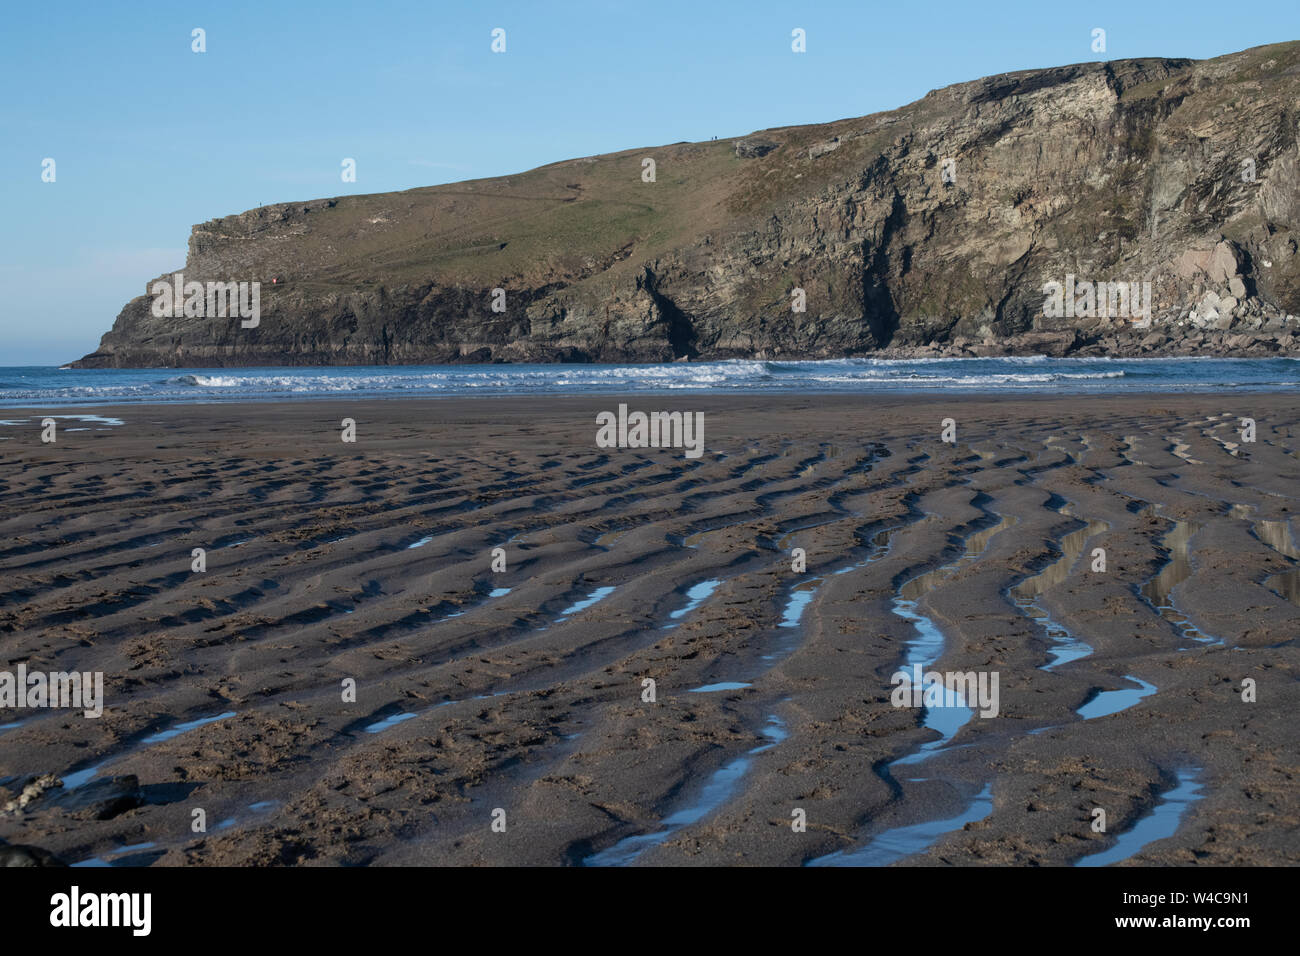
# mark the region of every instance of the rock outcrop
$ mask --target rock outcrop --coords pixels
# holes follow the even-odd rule
[[[465,362],[664,361],[684,358],[1046,354],[1295,354],[1300,351],[1300,145],[1300,43],[1284,43],[1204,61],[1141,59],[1018,72],[948,87],[892,112],[816,126],[773,129],[735,140],[685,143],[566,161],[514,176],[383,194],[265,206],[194,227],[183,272],[186,281],[260,281],[260,322],[248,328],[237,317],[155,317],[150,294],[130,301],[83,367],[392,364]],[[1078,298],[1058,315],[1049,306],[1049,282],[1072,290]]]

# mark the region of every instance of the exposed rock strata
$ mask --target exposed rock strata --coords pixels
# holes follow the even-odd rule
[[[737,140],[679,144],[566,161],[514,176],[385,194],[349,196],[264,207],[195,226],[183,272],[190,281],[261,281],[261,324],[248,330],[235,318],[156,318],[146,295],[129,302],[84,366],[198,366],[670,360],[686,358],[1046,354],[1295,354],[1300,351],[1300,189],[1297,185],[1300,43],[1283,43],[1205,61],[1142,59],[1018,72],[947,87],[896,111],[816,126],[781,128]],[[1096,282],[1151,282],[1152,318],[1045,317],[1043,285],[1069,275]],[[806,312],[790,309],[794,289],[806,290]],[[656,160],[655,182],[642,181],[644,158]],[[492,311],[493,289],[505,289],[505,312]]]

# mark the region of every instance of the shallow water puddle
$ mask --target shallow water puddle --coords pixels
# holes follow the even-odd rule
[[[788,628],[798,627],[804,611],[808,607],[824,579],[817,577],[800,583],[794,586],[783,611],[779,627]]]
[[[95,415],[79,414],[75,415],[43,415],[38,418],[34,416],[26,419],[18,420],[0,420],[0,426],[19,426],[45,418],[50,418],[84,422],[109,426],[121,426],[125,424],[124,420],[118,418]],[[91,429],[63,429],[67,431],[81,431]]]
[[[871,550],[865,558],[828,573],[794,584],[782,613],[782,618],[778,626],[784,628],[798,627],[805,611],[827,577],[840,575],[864,568],[884,555],[889,549],[892,535],[898,528],[888,528],[877,532],[873,537],[870,544]],[[773,659],[775,655],[767,655],[764,660]]]
[[[575,603],[561,613],[562,614],[553,622],[557,624],[578,613],[589,608],[614,592],[615,586],[597,587],[585,598]]]
[[[1188,453],[1191,446],[1187,443],[1181,442],[1177,436],[1167,435],[1163,438],[1172,444],[1172,454],[1182,459],[1190,464],[1199,465],[1204,464],[1204,462],[1191,457]]]
[[[771,743],[765,744],[751,750],[749,754],[758,754],[771,749],[784,740],[789,736],[782,720],[776,715],[769,715],[766,726],[762,730],[763,735],[771,740]]]
[[[444,614],[431,623],[436,624],[462,616],[482,605],[471,603],[468,603],[461,608],[463,609]],[[487,599],[502,597],[511,593],[512,588],[495,588],[487,594]],[[353,613],[350,609],[343,613]],[[544,630],[544,627],[538,630]]]
[[[369,725],[364,728],[366,732],[371,734],[378,733],[406,720],[414,718],[418,715],[413,712],[401,712],[390,716],[379,721]]]
[[[1116,844],[1108,850],[1086,856],[1075,862],[1075,866],[1084,867],[1106,866],[1133,856],[1153,842],[1171,837],[1175,834],[1188,807],[1203,797],[1201,786],[1195,779],[1200,772],[1199,768],[1179,770],[1175,787],[1163,794],[1158,804],[1147,814],[1138,820],[1134,826],[1118,836]]]
[[[72,773],[61,775],[65,791],[76,789],[94,778],[101,769],[114,761],[138,752],[147,746],[171,739],[193,729],[235,716],[237,712],[229,711],[212,717],[204,718],[179,724],[165,731],[151,735],[142,739],[139,744],[122,753],[110,757],[91,767]]]
[[[682,608],[669,613],[669,618],[677,623],[666,624],[661,629],[666,630],[675,628],[682,618],[698,607],[714,593],[723,583],[722,579],[710,579],[695,585],[686,592],[688,603]],[[702,531],[696,532],[681,539],[681,546],[696,550],[705,536],[716,532],[748,523],[754,518],[747,516],[740,520]]]
[[[751,687],[752,683],[738,682],[732,681],[730,682],[721,682],[703,685],[699,687],[688,690],[688,692],[695,693],[707,693],[723,691],[737,690]]]
[[[431,713],[437,709],[470,700],[480,700],[505,695],[509,691],[500,691],[490,694],[481,694],[463,698],[444,700],[434,704],[430,707],[420,711],[398,712],[371,724],[363,728],[366,733],[376,734],[391,728],[410,719]]]
[[[1269,588],[1293,604],[1300,605],[1300,567],[1271,577],[1266,583]]]
[[[235,716],[235,711],[229,711],[210,717],[198,719],[178,725],[168,730],[146,737],[141,742],[143,746],[169,740],[187,731],[209,724]]]
[[[1112,715],[1127,709],[1158,690],[1155,686],[1131,675],[1126,675],[1124,679],[1136,682],[1140,686],[1136,688],[1127,688],[1111,691],[1102,691],[1075,711],[1085,720]]]
[[[942,581],[968,566],[980,557],[997,534],[1017,524],[1019,520],[1013,516],[999,516],[1000,520],[995,524],[972,535],[967,539],[964,553],[953,562],[909,580],[900,589],[900,597],[906,601],[914,602]]]
[[[919,666],[922,673],[932,670],[944,652],[945,641],[942,632],[918,607],[919,598],[939,583],[977,560],[998,533],[1015,525],[1018,519],[1012,516],[1001,516],[996,524],[967,538],[965,552],[953,562],[905,582],[893,600],[892,612],[910,623],[917,635],[907,643],[904,660],[900,670],[909,671]],[[923,745],[912,754],[893,761],[891,765],[902,765],[919,762],[944,745],[970,720],[974,713],[959,692],[943,687],[944,707],[924,707],[923,725],[939,733],[941,738]]]
[[[692,807],[665,819],[662,824],[670,829],[651,834],[640,834],[626,838],[608,849],[586,859],[584,866],[627,865],[646,849],[662,842],[676,829],[694,822],[729,799],[732,789],[748,767],[750,756],[769,750],[787,736],[779,718],[772,715],[762,733],[773,741],[754,749],[715,772],[708,782],[699,802]],[[828,576],[843,574],[864,567],[888,551],[895,527],[878,531],[872,538],[870,551],[866,557],[832,572],[796,585],[780,626],[790,626],[784,622],[792,620],[796,623],[819,586]],[[730,681],[702,685],[687,692],[706,693],[741,690],[753,686],[747,682]],[[785,646],[780,653],[762,655],[762,661],[769,663],[793,649]],[[820,524],[843,519],[838,515]],[[797,613],[791,613],[791,607],[798,608]],[[687,819],[698,811],[700,816]]]
[[[1137,448],[1138,436],[1134,435],[1130,435],[1123,438],[1125,445],[1121,450],[1121,453],[1128,462],[1133,465],[1147,466],[1148,463],[1134,456]]]
[[[947,687],[942,687],[943,707],[924,707],[923,726],[941,733],[940,738],[922,745],[914,752],[891,762],[890,766],[906,765],[924,760],[935,750],[948,743],[973,716],[974,710],[967,706],[962,694]],[[907,651],[901,671],[911,672],[918,665],[923,673],[932,668],[944,651],[944,639],[941,632],[928,617],[918,612],[914,601],[905,601],[895,597],[893,613],[910,622],[918,635],[907,643]]]
[[[119,866],[124,865],[126,861],[106,860],[102,857],[95,857],[68,865],[73,868],[95,868]],[[134,852],[138,852],[154,848],[157,843],[150,841],[142,843],[122,846],[109,852],[104,856],[117,857]]]
[[[806,866],[817,867],[884,866],[923,851],[944,835],[987,817],[992,811],[991,784],[986,784],[963,812],[953,817],[914,824],[885,831],[859,849],[840,851],[809,861]]]
[[[773,742],[754,748],[715,771],[704,786],[698,798],[691,804],[662,820],[662,829],[653,833],[639,834],[624,838],[605,850],[586,857],[583,861],[583,866],[625,866],[630,864],[645,851],[662,843],[675,832],[685,826],[698,822],[729,800],[752,762],[752,757],[769,750],[788,736],[783,723],[777,715],[770,715],[762,733]]]
[[[1254,523],[1254,530],[1257,538],[1279,553],[1294,560],[1300,560],[1300,549],[1297,545],[1289,521],[1261,520]],[[1267,579],[1265,585],[1292,604],[1300,605],[1300,566],[1274,575]]]
[[[1289,521],[1261,520],[1255,523],[1255,532],[1257,537],[1271,548],[1289,558],[1300,560],[1300,548],[1296,545]]]
[[[1171,519],[1175,524],[1162,540],[1162,545],[1169,553],[1169,560],[1154,577],[1141,586],[1140,594],[1163,618],[1179,630],[1184,636],[1209,646],[1220,646],[1224,641],[1205,634],[1192,624],[1188,616],[1179,611],[1172,600],[1172,591],[1191,575],[1190,541],[1203,526],[1194,522]]]
[[[268,800],[254,803],[249,805],[248,810],[258,814],[264,813],[279,804],[277,800]],[[222,820],[214,827],[214,831],[220,831],[228,829],[236,825],[239,821],[238,817],[232,816]]]
[[[424,546],[433,540],[433,536],[429,535],[421,538],[411,544],[406,546],[406,550],[412,550]]]
[[[65,790],[71,790],[79,787],[94,777],[107,761],[93,766],[73,773],[61,776]]]
[[[693,586],[686,591],[688,602],[685,606],[670,613],[670,620],[679,621],[711,596],[721,584],[721,579],[711,579],[699,583]],[[677,624],[664,625],[663,629],[670,629],[677,626]]]
[[[1031,600],[1014,598],[1017,607],[1043,628],[1046,635],[1055,644],[1048,650],[1052,656],[1049,662],[1041,666],[1042,670],[1049,671],[1064,664],[1085,658],[1093,652],[1092,646],[1078,638],[1064,626],[1055,621],[1041,605]]]
[[[1066,580],[1089,540],[1093,537],[1108,530],[1109,523],[1090,519],[1085,526],[1063,537],[1060,542],[1061,556],[1037,574],[1012,587],[1009,593],[1018,608],[1042,627],[1055,646],[1051,648],[1052,659],[1040,669],[1048,670],[1087,656],[1093,651],[1092,647],[1071,633],[1069,629],[1055,621],[1047,610],[1037,600],[1044,592]],[[1063,508],[1060,513],[1070,517],[1070,510]]]

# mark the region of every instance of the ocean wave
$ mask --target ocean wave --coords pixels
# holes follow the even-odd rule
[[[1219,359],[1208,356],[1151,359],[1018,357],[996,358],[935,358],[900,360],[860,357],[827,360],[733,359],[703,362],[624,365],[515,365],[203,369],[171,370],[0,368],[0,405],[306,400],[326,396],[417,396],[681,393],[807,393],[904,392],[925,390],[1102,393],[1109,391],[1181,391],[1216,388],[1261,389],[1296,388],[1297,358]]]

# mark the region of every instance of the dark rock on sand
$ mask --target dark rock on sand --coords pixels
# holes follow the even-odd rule
[[[66,863],[51,853],[39,847],[24,845],[9,845],[0,840],[0,868],[15,867],[67,867]]]
[[[771,141],[757,138],[737,140],[735,147],[737,157],[744,159],[759,158],[778,148],[779,144]]]
[[[76,789],[62,792],[44,801],[45,805],[60,809],[69,814],[82,818],[107,820],[145,804],[145,797],[135,774],[93,780]]]

